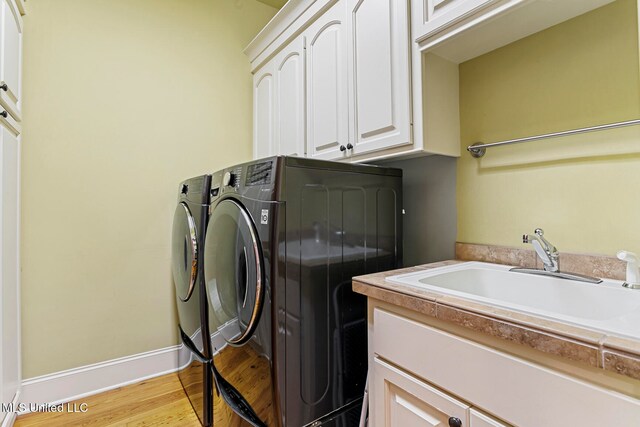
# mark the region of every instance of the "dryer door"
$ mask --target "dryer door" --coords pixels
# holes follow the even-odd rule
[[[248,341],[256,329],[264,301],[264,289],[265,285],[263,261],[260,242],[253,221],[244,207],[233,199],[227,199],[220,202],[214,209],[210,217],[205,243],[205,276],[208,299],[217,329],[229,344],[240,345]]]
[[[173,275],[177,296],[183,301],[187,302],[193,293],[196,284],[198,261],[198,248],[196,224],[189,208],[185,203],[179,203],[174,214],[172,241],[172,265]]]

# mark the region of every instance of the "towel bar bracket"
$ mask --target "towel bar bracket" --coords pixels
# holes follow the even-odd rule
[[[474,144],[470,146],[469,146],[467,150],[469,151],[472,157],[476,158],[480,158],[484,156],[486,152],[486,148],[481,147],[477,148],[473,148],[476,146],[479,146],[484,144],[480,142],[478,142]]]

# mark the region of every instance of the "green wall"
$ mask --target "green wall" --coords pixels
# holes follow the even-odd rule
[[[22,313],[23,375],[27,378],[177,344],[175,295],[170,266],[171,225],[179,181],[251,158],[252,83],[249,63],[242,50],[277,10],[253,0],[29,0],[24,33],[24,101],[22,176]]]
[[[567,138],[558,138],[490,150],[482,160],[472,159],[464,149],[457,167],[458,241],[516,246],[520,244],[521,235],[541,226],[551,241],[562,251],[614,254],[619,248],[640,252],[640,126],[622,130],[602,132]],[[464,63],[460,65],[460,93],[461,143],[464,148],[478,141],[489,142],[624,120],[640,118],[640,78],[638,52],[638,16],[635,0],[619,0],[606,6]]]

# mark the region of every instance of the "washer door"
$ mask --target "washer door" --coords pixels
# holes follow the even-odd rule
[[[232,199],[227,199],[220,202],[213,211],[209,223],[205,243],[205,275],[208,300],[215,318],[217,329],[228,343],[234,345],[241,345],[250,339],[257,326],[264,300],[264,272],[260,242],[254,225],[249,214],[240,203]]]
[[[197,277],[198,257],[198,250],[197,233],[195,221],[188,207],[185,203],[179,203],[174,214],[172,241],[172,268],[175,287],[177,296],[183,301],[188,301],[194,291]]]

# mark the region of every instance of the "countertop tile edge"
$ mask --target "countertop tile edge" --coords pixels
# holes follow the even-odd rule
[[[495,337],[520,344],[548,354],[551,354],[636,379],[640,379],[640,341],[613,335],[609,335],[592,330],[510,311],[450,296],[428,292],[421,293],[414,290],[385,280],[388,276],[420,271],[460,263],[465,261],[453,260],[354,277],[352,283],[355,292],[397,305]],[[458,322],[445,318],[446,310],[453,310],[467,316],[467,322],[470,316],[491,323],[489,332],[476,328],[464,322]],[[511,337],[498,334],[500,327],[514,329],[510,333]],[[514,332],[525,340],[514,339]],[[402,301],[410,303],[404,305]]]
[[[415,295],[407,295],[397,291],[365,283],[354,279],[353,284],[354,291],[370,297],[422,313],[431,317],[507,341],[526,346],[535,350],[583,363],[593,367],[600,367],[600,348],[596,345],[592,345],[583,341],[525,326],[472,311],[435,301],[427,300]],[[401,301],[408,301],[410,304],[402,304]]]

